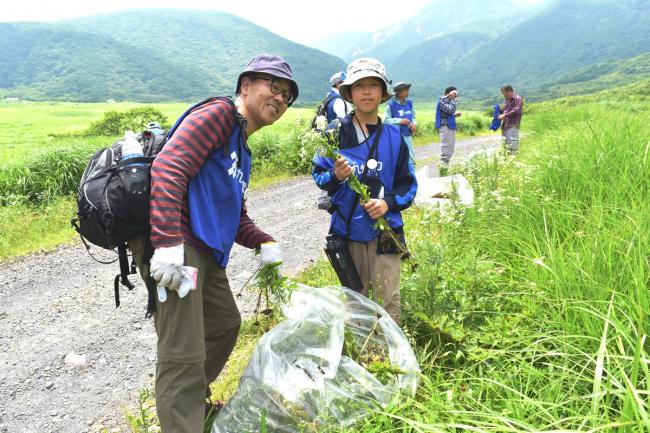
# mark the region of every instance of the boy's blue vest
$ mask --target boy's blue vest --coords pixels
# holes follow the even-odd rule
[[[406,99],[405,104],[402,104],[397,100],[394,97],[388,104],[391,110],[391,118],[407,118],[411,123],[413,120],[413,103],[410,99]],[[405,125],[399,125],[399,126],[403,136],[411,136],[411,130]]]
[[[251,155],[245,143],[239,123],[236,119],[235,124],[227,148],[217,150],[210,154],[196,176],[190,182],[188,188],[188,202],[191,228],[193,233],[209,247],[213,249],[213,253],[220,267],[225,268],[228,262],[230,251],[235,240],[240,220],[243,198],[249,183],[251,167]]]
[[[354,241],[366,243],[371,241],[378,236],[378,231],[373,228],[375,222],[359,204],[359,199],[355,192],[351,190],[346,181],[331,197],[332,204],[336,207],[336,211],[332,214],[330,230],[343,237]],[[376,151],[372,157],[378,162],[377,169],[368,171],[367,176],[378,176],[387,191],[391,190],[394,183],[395,172],[402,139],[399,128],[394,125],[384,124],[383,129]],[[376,131],[365,141],[354,148],[341,148],[340,151],[354,169],[354,174],[361,180],[363,172]],[[403,226],[403,221],[399,211],[386,213],[384,217],[392,228],[399,228]],[[318,156],[318,164],[328,169],[333,168],[333,160]],[[350,221],[349,228],[346,222]]]
[[[326,118],[328,124],[337,118],[337,116],[333,109],[335,101],[339,98],[342,99],[342,97],[338,93],[331,89],[326,96],[327,103],[326,104]]]
[[[443,114],[440,107],[440,104],[441,106],[440,99],[437,103],[436,108],[436,129],[440,129],[442,125],[441,122],[441,117]],[[446,126],[450,129],[454,130],[458,129],[456,127],[455,115],[451,114],[453,115],[448,115],[446,116],[447,122]]]

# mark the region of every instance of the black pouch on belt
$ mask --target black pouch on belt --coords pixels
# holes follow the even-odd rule
[[[347,240],[340,236],[331,233],[326,236],[326,243],[325,252],[342,285],[358,292],[362,292],[363,286],[357,270],[353,262],[352,257],[349,251]]]

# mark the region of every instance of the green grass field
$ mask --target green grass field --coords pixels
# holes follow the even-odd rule
[[[111,145],[119,136],[88,136],[84,134],[91,124],[101,119],[107,111],[123,112],[143,105],[131,103],[118,103],[114,104],[48,103],[19,102],[15,103],[0,103],[0,215],[2,219],[0,234],[0,261],[34,251],[51,249],[60,243],[68,241],[75,236],[69,224],[75,208],[73,196],[83,169],[89,158],[96,150]],[[314,108],[290,108],[277,123],[251,136],[250,144],[254,155],[251,188],[258,188],[296,175],[309,173],[310,157],[314,150],[303,144],[303,136],[314,113]],[[433,127],[433,110],[417,107],[421,133],[415,139],[416,145],[437,141],[437,135]],[[479,113],[468,113],[461,123],[460,135],[473,135],[481,132],[481,126],[488,120]],[[158,104],[151,106],[164,114],[171,124],[189,105],[184,103]],[[28,225],[18,228],[12,224],[17,220],[29,221]]]
[[[0,103],[0,167],[16,163],[42,151],[54,147],[61,147],[76,144],[81,138],[56,137],[60,135],[84,131],[92,122],[101,118],[106,111],[125,111],[138,105],[133,103],[118,103],[114,104],[102,103],[60,103],[56,102],[46,103],[18,102],[20,103]],[[171,119],[179,115],[187,104],[159,104],[155,106]],[[97,147],[102,147],[112,140],[102,137],[94,139]]]
[[[81,133],[93,122],[101,119],[106,111],[124,111],[142,105],[134,103],[65,103],[53,102],[47,103],[19,102],[17,103],[0,103],[0,168],[19,163],[45,150],[60,147],[76,146],[80,144],[95,148],[101,148],[113,142],[118,137],[90,137],[66,136],[66,134]],[[313,108],[290,108],[276,124],[265,129],[264,133],[288,134],[294,127],[297,120],[310,121],[314,113]],[[160,110],[172,123],[189,105],[184,103],[147,105]],[[423,104],[423,108],[417,107],[418,122],[424,125],[433,121],[434,115],[432,104]],[[419,142],[430,142],[437,136],[424,128],[423,134],[418,138]],[[468,113],[468,117],[475,117],[479,114]],[[458,122],[462,125],[465,118]],[[252,142],[256,141],[253,135]]]

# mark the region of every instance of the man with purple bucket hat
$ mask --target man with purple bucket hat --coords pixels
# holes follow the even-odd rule
[[[244,198],[251,172],[251,153],[246,140],[256,131],[277,121],[298,97],[298,86],[293,77],[291,67],[282,57],[264,54],[254,57],[238,77],[235,101],[228,97],[211,98],[188,109],[185,116],[152,165],[150,210],[151,242],[154,250],[149,267],[144,262],[145,241],[129,242],[142,276],[151,275],[157,282],[159,291],[154,318],[157,335],[156,396],[157,412],[163,432],[184,433],[202,433],[206,414],[214,406],[206,402],[210,384],[221,372],[237,340],[241,319],[225,273],[230,251],[234,242],[252,249],[259,249],[261,265],[274,265],[282,262],[281,248],[271,236],[259,229],[248,216]],[[189,292],[180,284],[183,266],[197,268],[196,288]]]

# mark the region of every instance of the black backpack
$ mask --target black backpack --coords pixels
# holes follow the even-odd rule
[[[143,156],[122,159],[122,140],[116,141],[112,146],[98,151],[90,160],[81,178],[77,196],[77,216],[71,220],[72,226],[79,234],[85,247],[90,252],[89,242],[104,249],[117,250],[117,259],[110,261],[101,261],[90,255],[100,263],[113,263],[119,260],[120,272],[114,279],[114,290],[116,307],[120,306],[119,293],[120,283],[130,290],[135,286],[128,280],[128,275],[137,273],[134,260],[129,267],[128,241],[139,236],[145,236],[144,263],[148,264],[153,254],[153,247],[150,242],[149,203],[151,188],[151,164],[184,119],[190,112],[204,104],[223,98],[212,97],[198,103],[187,109],[170,129],[166,132],[159,128],[157,124],[151,123],[147,129],[135,136],[143,150]],[[155,309],[156,282],[150,276],[145,279],[148,295],[147,309],[145,317],[151,317]]]
[[[338,95],[336,96],[330,96],[326,97],[323,101],[318,107],[315,115],[312,119],[311,124],[311,129],[321,132],[317,125],[318,125],[318,118],[321,117],[327,118],[327,107],[330,102],[335,99],[339,97]]]

